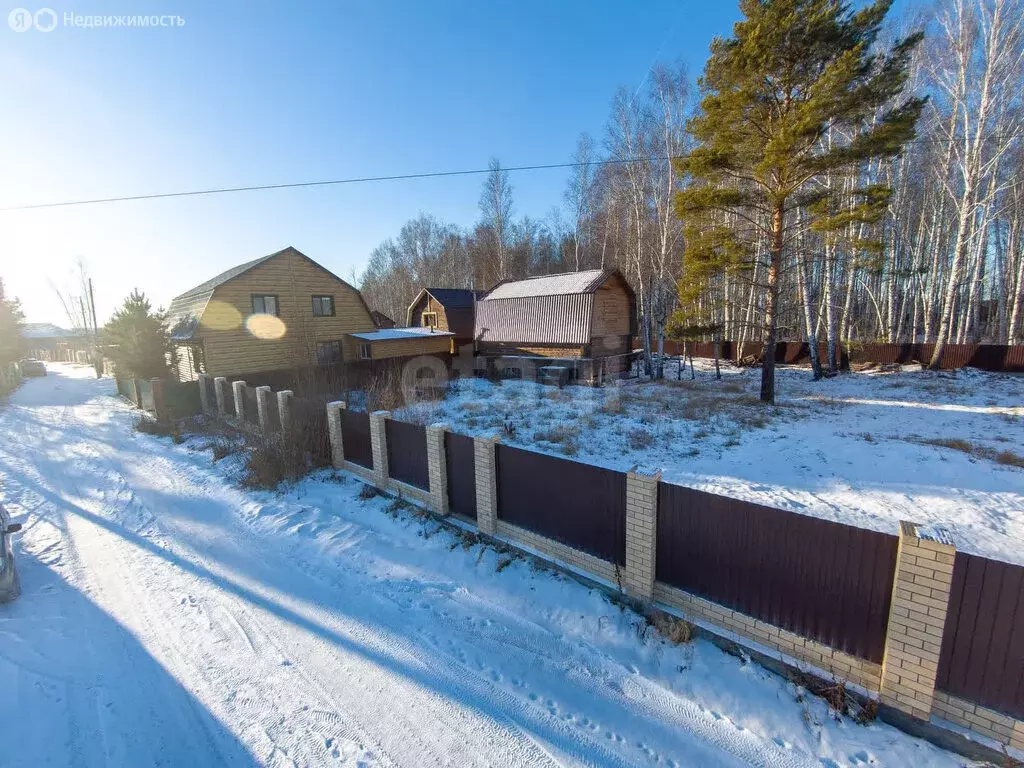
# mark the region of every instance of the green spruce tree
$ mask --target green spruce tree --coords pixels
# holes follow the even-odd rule
[[[165,313],[153,310],[148,298],[136,289],[125,300],[120,308],[116,310],[111,319],[102,329],[101,340],[105,355],[114,361],[118,375],[146,379],[167,376],[173,350],[170,342]]]
[[[20,359],[22,346],[21,331],[24,319],[19,300],[15,298],[10,298],[6,295],[3,281],[0,277],[0,365],[5,366],[10,363]]]
[[[687,225],[683,281],[703,281],[727,269],[746,274],[760,291],[764,315],[761,401],[774,402],[774,350],[777,334],[779,283],[784,251],[794,238],[797,207],[807,209],[801,224],[824,232],[837,230],[853,220],[875,221],[888,190],[866,182],[855,188],[852,202],[829,199],[830,190],[817,182],[828,172],[852,172],[872,158],[896,155],[914,135],[914,127],[926,100],[902,95],[909,57],[922,35],[907,36],[885,51],[876,51],[876,41],[892,0],[879,0],[856,12],[840,0],[741,0],[740,8],[745,18],[735,25],[733,38],[715,39],[700,84],[703,98],[688,126],[697,147],[676,165],[685,185],[677,197],[677,211]],[[759,257],[764,267],[752,268]]]

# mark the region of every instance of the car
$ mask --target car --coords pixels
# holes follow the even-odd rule
[[[20,523],[11,523],[9,512],[0,504],[0,603],[10,602],[18,597],[21,593],[20,580],[15,561],[11,538],[11,534],[18,532],[22,527]]]
[[[21,361],[20,366],[21,373],[25,377],[36,377],[40,376],[45,377],[47,374],[47,369],[42,361],[31,359]]]

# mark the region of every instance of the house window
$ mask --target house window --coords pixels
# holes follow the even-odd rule
[[[359,354],[361,359],[368,360],[372,358],[371,345],[370,343],[364,343],[359,343]]]
[[[422,327],[437,328],[437,312],[422,312]]]
[[[335,316],[334,297],[329,295],[314,295],[312,298],[312,308],[314,316],[323,317]]]
[[[342,362],[342,346],[340,341],[334,340],[335,341],[318,342],[316,350],[316,358],[318,364],[328,364]]]
[[[268,295],[252,294],[252,310],[254,314],[266,314],[279,316],[279,303],[277,295]]]

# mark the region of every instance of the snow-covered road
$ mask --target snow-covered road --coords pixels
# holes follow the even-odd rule
[[[0,766],[297,765],[670,765],[729,766],[962,765],[963,760],[880,724],[865,727],[833,718],[822,703],[753,664],[724,654],[703,640],[676,648],[649,634],[635,615],[620,610],[599,593],[520,561],[498,568],[500,554],[477,546],[464,551],[450,534],[405,513],[391,517],[385,499],[358,500],[359,483],[327,474],[304,481],[280,496],[241,490],[230,478],[230,458],[214,466],[208,452],[133,432],[129,407],[112,397],[113,382],[89,378],[89,369],[58,367],[45,379],[28,381],[0,410],[0,498],[25,528],[16,548],[25,595],[0,609]]]

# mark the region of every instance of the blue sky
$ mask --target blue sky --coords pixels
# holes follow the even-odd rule
[[[174,14],[186,20],[183,27],[83,29],[59,25],[52,32],[0,30],[0,74],[5,84],[5,119],[0,122],[0,206],[201,188],[484,167],[492,155],[509,165],[567,161],[582,130],[602,138],[610,101],[618,86],[639,87],[654,59],[685,61],[696,78],[714,34],[728,34],[739,13],[734,2],[570,0],[285,3],[221,2],[76,3],[73,7],[51,0],[56,15]],[[293,245],[347,279],[361,272],[371,249],[421,210],[465,226],[477,219],[480,176],[114,204],[0,214],[0,275],[23,301],[29,320],[65,322],[49,283],[68,284],[74,260],[83,258],[95,280],[101,321],[135,285],[165,306],[174,295],[241,261]],[[515,214],[542,217],[563,198],[564,170],[514,174]]]

